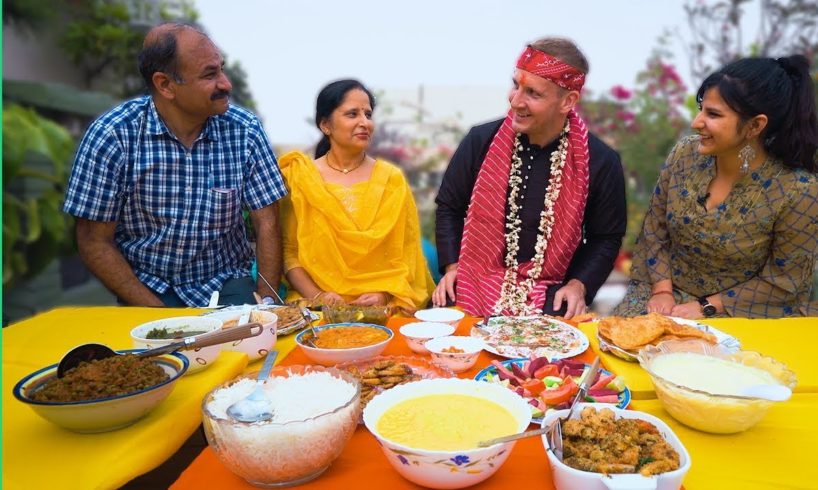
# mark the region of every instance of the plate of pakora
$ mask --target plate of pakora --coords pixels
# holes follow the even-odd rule
[[[667,340],[701,339],[714,345],[719,345],[727,352],[734,352],[740,350],[741,346],[738,339],[715,328],[692,320],[674,317],[668,317],[655,312],[645,315],[630,318],[626,317],[606,317],[599,320],[597,335],[601,349],[625,360],[638,363],[637,355],[640,350],[648,345],[654,345]]]
[[[525,357],[546,357],[551,360],[563,359],[575,356],[585,351],[589,345],[588,337],[580,330],[553,317],[542,315],[516,317],[508,316],[495,316],[490,318],[487,323],[475,325],[471,331],[471,336],[479,338],[485,342],[487,351],[497,355],[511,359]]]

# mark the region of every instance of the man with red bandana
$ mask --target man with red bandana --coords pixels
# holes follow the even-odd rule
[[[455,303],[472,315],[501,314],[519,315],[543,312],[568,318],[584,312],[611,271],[627,226],[623,170],[618,154],[587,130],[576,109],[588,69],[588,61],[573,42],[559,38],[543,38],[529,45],[518,59],[509,96],[510,110],[504,119],[473,127],[460,144],[447,168],[437,197],[436,234],[440,268],[444,274],[432,297],[436,306]]]

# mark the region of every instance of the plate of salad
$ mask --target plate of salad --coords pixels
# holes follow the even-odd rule
[[[522,358],[500,361],[495,360],[475,376],[476,380],[501,384],[526,399],[532,410],[532,423],[540,424],[547,410],[568,408],[579,387],[580,380],[590,365],[582,362],[566,360],[558,360],[551,362],[545,357],[537,357],[532,359]],[[626,387],[623,379],[601,368],[590,386],[584,401],[590,402],[615,404],[618,408],[625,409],[631,400],[631,391]]]

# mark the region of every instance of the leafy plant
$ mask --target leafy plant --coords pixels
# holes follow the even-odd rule
[[[6,104],[3,109],[3,285],[8,286],[20,279],[32,277],[43,269],[60,254],[68,250],[71,243],[71,218],[60,210],[67,181],[67,165],[74,151],[74,141],[66,129],[55,122],[39,115],[34,111],[15,104]]]

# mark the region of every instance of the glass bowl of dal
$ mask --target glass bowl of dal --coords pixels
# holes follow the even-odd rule
[[[375,396],[366,406],[363,413],[364,425],[378,440],[384,455],[395,470],[409,481],[430,488],[450,489],[467,487],[482,482],[494,474],[506,460],[516,442],[496,444],[486,448],[477,448],[477,442],[527,430],[531,418],[531,412],[525,400],[502,386],[470,380],[454,378],[424,379],[397,386]]]
[[[795,374],[779,361],[752,351],[728,352],[716,345],[700,340],[669,340],[642,349],[638,356],[640,364],[651,376],[657,396],[668,413],[681,423],[704,432],[726,434],[741,432],[757,424],[775,402],[769,400],[739,395],[739,390],[747,386],[767,384],[779,384],[793,389],[797,382]]]
[[[135,359],[131,356],[116,356],[95,362],[90,366],[85,363],[67,372],[63,378],[57,379],[57,363],[33,372],[22,379],[12,388],[15,398],[31,407],[42,418],[65,429],[81,433],[95,433],[111,431],[129,426],[148,414],[170,395],[177,380],[188,370],[188,359],[178,352],[144,359]],[[117,354],[133,354],[141,350],[120,350]],[[158,367],[158,376],[154,373]]]
[[[331,366],[339,363],[369,359],[377,356],[383,352],[387,345],[394,338],[394,333],[388,328],[380,325],[360,323],[336,323],[305,330],[296,336],[296,343],[299,347],[312,361],[325,366]],[[314,347],[305,342],[311,337],[315,331]]]
[[[290,486],[304,483],[320,476],[341,453],[357,427],[361,412],[360,395],[360,382],[349,373],[333,368],[294,365],[275,367],[263,387],[272,403],[274,418],[268,421],[249,423],[236,421],[227,415],[226,410],[233,403],[247,396],[256,386],[256,373],[242,376],[217,387],[206,396],[202,402],[203,422],[206,438],[220,461],[232,472],[253,485],[267,488]]]

